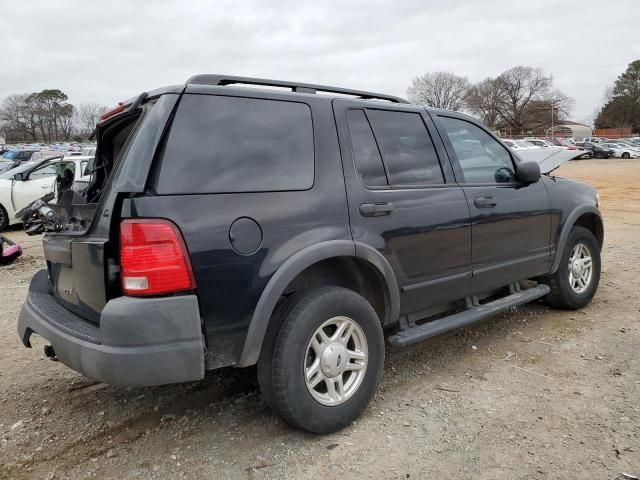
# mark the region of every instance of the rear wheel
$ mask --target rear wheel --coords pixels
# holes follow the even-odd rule
[[[291,425],[315,433],[330,433],[345,427],[358,417],[366,407],[375,393],[382,373],[384,361],[384,341],[380,321],[370,304],[362,297],[353,291],[339,287],[324,287],[294,296],[285,303],[276,324],[270,328],[258,364],[258,378],[265,400],[273,410]]]
[[[8,227],[9,223],[9,217],[7,212],[5,208],[1,205],[0,206],[0,232],[5,230]]]
[[[600,277],[601,261],[599,244],[591,231],[582,227],[574,227],[570,233],[557,270],[555,274],[543,280],[551,289],[550,293],[545,297],[545,301],[553,307],[567,309],[579,309],[590,303],[598,287]]]

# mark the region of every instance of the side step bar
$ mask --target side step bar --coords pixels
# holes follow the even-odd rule
[[[482,305],[473,305],[469,309],[417,326],[413,326],[400,331],[388,338],[391,345],[396,346],[405,346],[455,329],[482,321],[512,307],[521,305],[542,297],[551,291],[549,287],[541,284],[533,288],[517,291],[507,296]]]

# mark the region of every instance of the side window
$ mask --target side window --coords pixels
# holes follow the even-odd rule
[[[371,128],[363,110],[351,109],[346,113],[356,171],[363,184],[370,187],[388,186],[388,182],[379,151]]]
[[[157,182],[158,194],[256,192],[302,190],[311,189],[314,179],[314,147],[311,111],[307,104],[296,102],[234,97],[188,94],[182,98],[168,136]]]
[[[455,118],[441,116],[439,119],[454,149],[467,183],[504,183],[511,182],[515,177],[515,171],[511,157],[507,149],[482,129],[470,122]]]
[[[40,166],[33,170],[29,175],[29,180],[32,180],[46,177],[55,176],[57,173],[57,163],[47,163]]]
[[[389,181],[392,186],[419,186],[444,183],[444,178],[432,140],[420,115],[416,113],[379,110],[367,110],[367,115],[370,121],[382,155],[384,163],[389,174]]]

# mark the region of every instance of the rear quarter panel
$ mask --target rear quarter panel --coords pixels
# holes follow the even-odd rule
[[[304,100],[312,109],[315,151],[315,176],[313,188],[306,191],[215,194],[162,195],[146,196],[126,200],[123,204],[122,217],[153,217],[170,219],[178,225],[185,239],[195,277],[208,350],[213,353],[210,368],[236,364],[241,354],[248,327],[254,310],[267,283],[279,267],[290,257],[306,247],[328,240],[351,239],[349,228],[345,190],[337,138],[330,101],[321,98]],[[232,248],[229,235],[230,225],[240,217],[249,217],[258,223],[262,231],[262,243],[255,253],[248,255],[239,254]],[[231,89],[224,87],[225,96]]]

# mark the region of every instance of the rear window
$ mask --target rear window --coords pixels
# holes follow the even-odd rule
[[[311,188],[314,178],[314,157],[312,121],[310,108],[303,103],[233,97],[198,95],[185,95],[181,101],[169,134],[161,164],[157,185],[158,194],[201,193],[219,193],[305,190]]]

